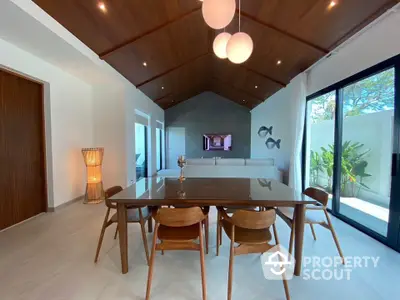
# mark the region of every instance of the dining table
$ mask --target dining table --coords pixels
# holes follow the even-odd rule
[[[177,178],[150,177],[141,179],[110,198],[111,202],[116,204],[117,208],[119,239],[122,273],[126,274],[128,270],[128,243],[127,220],[127,206],[154,207],[181,205],[191,206],[242,207],[264,207],[268,208],[285,207],[294,207],[295,237],[294,252],[295,264],[294,275],[301,276],[305,213],[306,205],[318,203],[317,201],[290,187],[278,181],[262,178],[185,178],[181,181]]]

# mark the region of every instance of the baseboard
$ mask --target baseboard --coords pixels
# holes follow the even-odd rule
[[[62,204],[56,207],[48,207],[47,212],[53,212],[61,210],[70,205],[79,201],[83,200],[85,196],[86,195],[81,195]]]

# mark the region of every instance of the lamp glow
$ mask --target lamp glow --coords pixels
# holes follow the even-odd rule
[[[213,45],[213,49],[216,56],[222,59],[226,59],[227,57],[227,50],[226,52],[227,44],[228,42],[231,37],[231,34],[226,32],[221,32],[223,33],[218,34],[214,40]]]
[[[253,51],[254,46],[251,37],[247,34],[243,32],[238,32],[231,37],[227,44],[227,48],[226,49],[228,58],[231,62],[236,64],[240,64],[246,61],[251,55]]]
[[[100,203],[104,198],[104,193],[102,179],[102,164],[104,152],[104,148],[83,148],[82,151],[87,170],[87,181],[86,188],[85,199],[84,203],[88,203],[93,204]]]
[[[216,29],[221,29],[227,26],[232,20],[235,14],[236,8],[236,0],[204,0],[202,6],[202,11],[203,17],[205,21],[211,28]]]

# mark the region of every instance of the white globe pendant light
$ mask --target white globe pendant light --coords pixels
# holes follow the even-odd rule
[[[216,29],[221,29],[227,26],[232,20],[235,14],[236,8],[236,0],[203,0],[202,11],[203,17],[205,21],[211,28]]]
[[[251,55],[253,51],[254,46],[251,37],[247,34],[243,32],[238,32],[233,35],[228,42],[226,50],[228,59],[233,63],[240,64],[246,61]]]
[[[221,32],[223,33],[218,34],[214,40],[213,45],[213,49],[216,56],[222,59],[226,59],[227,57],[227,53],[226,48],[227,50],[227,44],[230,38],[231,38],[231,34],[226,32]]]

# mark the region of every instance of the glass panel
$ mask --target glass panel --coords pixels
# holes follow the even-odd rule
[[[146,126],[139,123],[135,123],[135,138],[136,160],[136,180],[139,181],[139,179],[144,178],[142,177],[147,177],[147,128]]]
[[[341,180],[340,213],[373,230],[382,235],[387,236],[391,182],[391,170],[393,143],[394,97],[394,69],[389,69],[343,88],[343,119]]]
[[[317,187],[326,191],[330,194],[330,198],[332,199],[332,182],[333,178],[334,148],[334,131],[335,121],[336,91],[331,92],[308,101],[307,106],[307,125],[306,166],[305,187]],[[328,206],[330,209],[332,206],[332,201],[329,201]]]
[[[161,170],[162,166],[162,130],[158,128],[156,128],[156,153],[157,167],[157,171]]]

